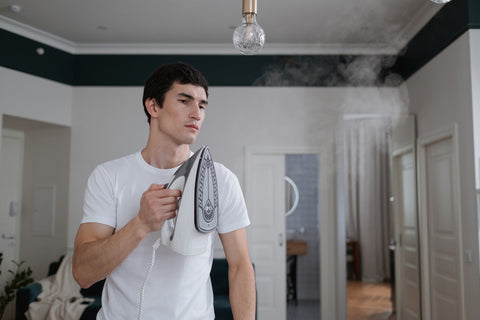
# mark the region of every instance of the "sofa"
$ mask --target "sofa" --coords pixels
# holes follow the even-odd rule
[[[17,290],[16,301],[16,315],[15,320],[26,320],[25,313],[28,309],[30,303],[35,301],[37,297],[42,291],[42,287],[40,283],[36,282]],[[80,320],[85,320],[96,319],[96,315],[101,307],[101,298],[103,287],[105,280],[101,280],[87,289],[81,289],[81,293],[84,297],[93,298],[94,300],[83,312]],[[63,259],[63,256],[57,261],[50,263],[47,275],[48,276],[54,275],[58,270]]]
[[[216,319],[221,320],[228,320],[233,319],[229,298],[228,265],[226,259],[217,258],[213,260],[212,270],[210,274],[214,296],[214,307]],[[42,291],[42,287],[40,283],[36,282],[18,290],[17,289],[16,308],[16,320],[26,320],[25,313],[28,309],[30,303],[35,301],[37,297]],[[94,302],[85,309],[80,320],[95,320],[97,313],[101,307],[101,296],[104,283],[105,280],[101,280],[87,289],[82,289],[81,294],[85,297],[93,298]],[[49,267],[48,276],[55,274],[57,271],[63,258],[62,256],[59,261],[52,262]]]

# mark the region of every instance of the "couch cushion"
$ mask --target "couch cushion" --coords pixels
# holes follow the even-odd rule
[[[213,263],[210,275],[211,279],[212,286],[213,292],[215,296],[220,295],[224,295],[228,297],[229,293],[228,270],[228,263],[226,259],[215,258],[217,259],[213,259]]]

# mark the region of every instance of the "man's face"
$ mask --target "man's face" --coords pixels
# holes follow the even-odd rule
[[[205,116],[205,110],[208,104],[207,100],[206,93],[203,87],[190,84],[184,84],[174,83],[169,91],[166,93],[163,108],[158,108],[158,129],[161,134],[163,139],[169,139],[174,143],[178,145],[187,144],[192,144],[195,140],[199,132]]]

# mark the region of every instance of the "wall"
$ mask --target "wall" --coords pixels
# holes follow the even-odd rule
[[[466,319],[480,319],[480,308],[477,301],[480,295],[479,276],[478,239],[478,227],[475,191],[475,169],[473,143],[472,104],[472,91],[470,71],[470,62],[476,58],[470,55],[469,31],[460,37],[409,79],[406,83],[410,97],[411,109],[417,116],[417,126],[418,138],[449,127],[456,123],[458,125],[460,183],[460,192],[463,250],[473,250],[473,262],[465,261],[463,266]]]
[[[68,126],[71,124],[72,98],[73,88],[59,83],[5,68],[0,67],[0,115],[5,114],[51,123]]]
[[[299,87],[211,87],[206,121],[194,149],[203,144],[210,145],[214,158],[228,166],[239,178],[243,186],[245,178],[245,147],[294,148],[320,148],[330,154],[335,140],[334,134],[337,120],[345,113],[390,113],[407,112],[408,98],[402,88],[385,88]],[[137,151],[144,146],[148,130],[141,104],[142,87],[71,87],[7,69],[0,68],[0,113],[12,115],[71,127],[71,139],[68,202],[68,224],[67,247],[72,250],[75,234],[82,216],[82,205],[86,180],[92,169],[101,162]],[[333,160],[330,164],[324,161],[321,171],[326,177],[336,172]],[[331,203],[324,212],[330,222],[337,221],[335,205]],[[332,260],[328,272],[336,270],[336,260]],[[345,288],[340,286],[336,288],[341,296]],[[329,224],[332,230],[336,230],[337,226]],[[334,250],[334,242],[328,245]],[[333,190],[330,197],[335,198]]]
[[[406,110],[405,105],[399,106],[399,90],[395,88],[316,88],[294,87],[285,88],[277,87],[211,87],[206,119],[199,137],[193,149],[203,144],[208,144],[211,148],[214,159],[225,164],[237,175],[242,185],[244,181],[245,150],[247,146],[291,147],[317,147],[327,145],[333,141],[332,132],[339,115],[345,112],[359,113],[366,112],[397,112]],[[148,127],[141,104],[142,89],[137,87],[75,87],[73,99],[70,177],[69,248],[73,247],[73,240],[82,215],[83,195],[87,178],[93,168],[101,162],[140,150],[145,145]],[[326,170],[336,170],[332,166]]]

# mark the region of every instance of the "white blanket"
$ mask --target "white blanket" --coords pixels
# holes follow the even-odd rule
[[[37,298],[37,301],[31,303],[28,310],[25,314],[26,318],[30,320],[78,320],[87,306],[95,299],[85,298],[80,293],[81,288],[73,278],[72,269],[72,257],[69,255],[63,259],[59,268],[56,274],[39,281],[42,286],[42,291]]]

